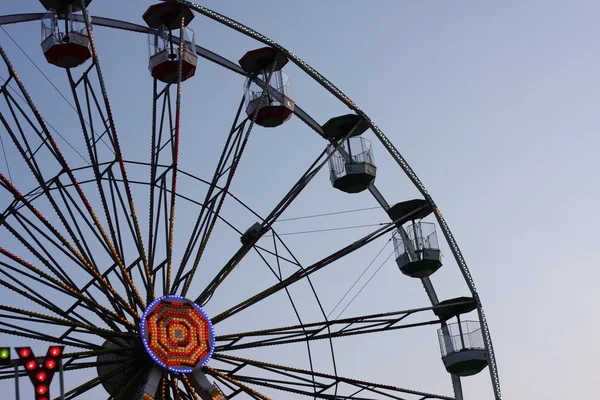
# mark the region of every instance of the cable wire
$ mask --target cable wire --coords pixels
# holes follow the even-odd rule
[[[4,156],[7,169],[9,178],[12,183],[13,181],[8,161],[6,154],[4,143],[2,137],[2,135],[0,135],[0,144],[2,148],[2,151]]]
[[[362,228],[368,227],[381,226],[385,225],[390,223],[379,223],[375,224],[371,224],[361,225],[342,227],[319,229],[304,231],[293,232],[281,233],[277,233],[278,236],[296,235],[300,234],[304,234],[324,232],[344,230]],[[270,237],[274,235],[264,235],[264,237]]]
[[[76,108],[49,78],[39,67],[33,60],[24,50],[14,39],[3,26],[0,25],[0,27],[2,30],[16,46],[42,75],[58,93],[79,116],[79,113]],[[108,149],[114,153],[114,149],[113,149],[105,142],[103,138],[99,139]],[[87,126],[91,128],[90,124],[84,119]],[[53,127],[52,129],[57,133],[58,133]]]
[[[328,315],[327,314],[327,319],[330,319],[329,318],[338,307],[360,280],[369,269],[371,266],[381,254],[389,244],[392,240],[390,238],[384,245],[381,249],[373,259],[367,266],[360,275],[342,297],[338,302],[332,309]]]
[[[393,250],[390,254],[383,262],[370,278],[365,283],[350,301],[344,308],[337,316],[335,319],[337,320],[353,302],[364,289],[377,274],[386,263],[391,257],[394,253],[394,251]]]
[[[67,140],[64,136],[45,119],[42,116],[42,119],[47,126],[51,129],[75,152],[89,165],[91,165],[89,161]],[[26,99],[15,89],[14,89],[10,84],[6,86],[11,89],[21,100],[26,101]],[[0,79],[4,82],[8,81],[4,77],[0,76]]]
[[[281,219],[280,219],[275,222],[282,222],[296,220],[312,218],[334,215],[363,211],[377,209],[381,209],[380,205],[375,207],[371,207],[351,210],[349,210],[334,212],[319,214],[310,215]]]

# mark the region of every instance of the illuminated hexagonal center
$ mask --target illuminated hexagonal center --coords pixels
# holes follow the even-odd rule
[[[210,360],[214,347],[214,333],[210,320],[202,308],[190,300],[177,296],[166,296],[155,300],[148,306],[143,315],[140,325],[142,339],[147,352],[157,364],[174,372],[189,373],[202,367]]]

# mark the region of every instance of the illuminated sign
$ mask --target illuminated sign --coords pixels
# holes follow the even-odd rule
[[[202,308],[195,303],[182,297],[173,295],[159,298],[152,302],[144,312],[140,325],[143,342],[147,352],[157,364],[173,372],[182,373],[189,373],[202,367],[209,361],[214,349],[214,332],[210,320]]]
[[[50,384],[55,373],[59,366],[60,358],[63,352],[64,346],[49,346],[45,359],[40,363],[37,361],[30,347],[17,347],[15,349],[34,387],[35,395],[36,400],[50,400]]]

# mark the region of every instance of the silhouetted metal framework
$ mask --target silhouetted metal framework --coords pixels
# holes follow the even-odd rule
[[[65,71],[87,151],[87,166],[72,168],[58,146],[55,137],[40,114],[4,50],[0,46],[0,54],[9,76],[0,85],[1,102],[0,122],[35,181],[36,189],[26,189],[0,173],[0,187],[14,199],[0,215],[0,226],[6,229],[28,255],[26,259],[0,244],[0,285],[13,294],[33,302],[35,311],[0,305],[0,333],[68,346],[81,351],[64,355],[64,371],[99,367],[98,356],[112,354],[108,371],[65,393],[67,399],[75,398],[119,375],[127,376],[123,392],[133,392],[150,379],[153,363],[144,352],[138,333],[141,314],[158,293],[186,296],[217,221],[226,224],[242,236],[242,232],[219,214],[226,197],[233,200],[255,215],[261,226],[257,234],[242,244],[195,300],[203,306],[248,253],[256,252],[277,278],[276,284],[211,318],[215,325],[278,292],[285,290],[296,314],[298,325],[216,336],[214,364],[201,369],[221,384],[230,399],[242,394],[258,399],[266,399],[255,387],[267,387],[309,397],[327,399],[445,399],[462,398],[459,378],[452,376],[456,397],[447,397],[342,377],[317,372],[312,368],[311,341],[328,339],[335,367],[333,338],[390,331],[444,323],[432,311],[445,307],[461,306],[461,302],[440,305],[432,283],[427,277],[421,280],[432,304],[423,308],[328,321],[322,307],[323,322],[303,323],[288,289],[298,281],[310,281],[310,275],[398,228],[395,224],[419,212],[420,208],[386,224],[309,266],[302,265],[273,228],[273,224],[332,157],[325,148],[264,219],[228,191],[253,129],[257,113],[249,117],[243,112],[245,97],[241,99],[211,181],[205,181],[178,168],[179,134],[183,91],[181,69],[175,82],[163,83],[154,78],[153,86],[151,151],[149,163],[128,161],[123,156],[85,3],[81,18],[91,42],[92,60],[86,67]],[[479,295],[461,253],[446,222],[427,190],[394,146],[361,109],[330,82],[288,50],[260,34],[220,14],[185,0],[172,0],[278,50],[363,119],[428,202],[425,207],[431,207],[477,305],[496,400],[500,398],[500,387],[491,339]],[[286,345],[292,343],[306,343],[311,369],[305,370],[237,357],[230,354],[238,350]],[[195,205],[194,227],[179,265],[173,265],[172,252],[175,208],[177,201]],[[163,374],[159,383],[162,399],[198,399],[191,380],[195,377]],[[143,186],[150,198],[148,236],[144,238],[132,190],[133,186]],[[183,196],[177,189],[178,175],[208,186],[203,201]],[[94,25],[150,34],[150,27],[94,16]],[[240,75],[248,76],[238,65],[198,45],[196,54]],[[0,25],[39,20],[43,13],[0,16]],[[296,103],[293,113],[324,138],[321,126]],[[86,284],[76,283],[63,266],[68,263],[90,276]],[[131,181],[127,171],[133,167],[146,169],[147,181]],[[385,211],[391,207],[374,184],[368,189]],[[284,277],[278,263],[287,262],[297,267],[297,272]],[[261,87],[269,87],[275,63],[264,82],[254,75],[248,77]],[[274,251],[257,243],[268,233],[273,236]],[[33,329],[32,325],[62,328],[60,335]],[[0,380],[14,378],[12,367],[0,368]],[[352,134],[352,130],[344,138],[326,140],[335,148]],[[96,192],[91,202],[83,188],[94,185]],[[97,337],[115,345],[111,349],[97,344]],[[181,53],[184,42],[174,37]],[[276,99],[282,95],[276,90],[269,90]]]

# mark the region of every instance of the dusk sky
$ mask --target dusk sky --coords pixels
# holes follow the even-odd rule
[[[347,1],[255,2],[203,0],[200,4],[245,24],[290,50],[341,89],[384,131],[420,177],[448,221],[472,273],[487,316],[496,355],[503,398],[515,400],[589,398],[597,389],[594,360],[600,356],[600,342],[593,332],[599,331],[600,275],[594,249],[598,242],[600,145],[600,57],[598,51],[600,2],[579,0],[569,2],[523,1],[515,2]],[[451,381],[442,364],[435,326],[334,340],[339,374],[452,397]],[[126,160],[149,161],[152,81],[148,71],[148,38],[144,35],[95,27],[93,32]],[[295,116],[278,129],[254,128],[231,190],[264,218],[327,144]],[[244,79],[200,58],[196,76],[183,84],[181,170],[210,180],[243,91]],[[392,236],[388,236],[314,275],[315,286],[326,313],[336,316],[379,266],[384,265],[344,312],[345,317],[429,306],[420,281],[401,275],[387,246],[337,309],[333,308]],[[1,29],[0,41],[45,119],[66,139],[57,142],[73,166],[86,165],[71,147],[86,155],[77,114]],[[331,187],[326,167],[281,219],[378,206],[369,193],[344,194]],[[245,260],[205,309],[215,314],[275,282],[257,256]],[[351,111],[290,62],[284,69],[291,79],[294,101],[320,123]],[[309,265],[377,228],[377,226],[283,236],[303,264]],[[198,14],[191,24],[196,43],[235,62],[247,51],[264,46]],[[418,192],[370,130],[364,136],[372,141],[377,171],[376,186],[391,204],[419,197]],[[65,73],[45,62],[40,45],[40,25],[38,21],[3,27],[70,102],[72,98]],[[382,210],[373,209],[327,217],[275,223],[279,233],[379,224],[390,220]],[[288,306],[275,299],[216,328],[237,332],[296,323]],[[206,267],[193,283],[190,292],[198,293],[239,245],[239,236],[221,227],[207,250]],[[465,282],[438,228],[445,265],[431,278],[441,299],[469,295]],[[139,0],[95,0],[89,6],[90,14],[144,24],[141,16],[152,2]],[[243,354],[262,360],[306,368],[306,347],[293,347],[283,352],[273,346]],[[0,155],[0,173],[7,175],[6,158],[13,180],[28,188],[29,171],[21,165],[4,129],[0,128],[7,156]],[[466,400],[494,399],[487,369],[462,381]],[[307,322],[323,319],[308,285],[301,284],[291,292]],[[44,11],[38,0],[2,1],[1,15]],[[227,199],[224,213],[243,232],[257,219]],[[181,252],[194,208],[181,202],[177,221],[181,239],[174,247]],[[182,177],[180,192],[202,202],[206,188]],[[331,361],[326,344],[316,343],[316,367],[331,373]],[[95,376],[89,369],[65,377],[69,389]],[[26,308],[28,304],[0,287],[1,303]],[[9,346],[29,344],[41,354],[47,344],[1,336]],[[146,219],[148,194],[145,188],[134,192]],[[84,398],[94,400],[108,397],[101,388]],[[6,230],[0,228],[0,243],[14,244]],[[0,381],[2,392],[13,391],[13,381]],[[296,399],[289,393],[273,392],[276,399]],[[23,378],[21,391],[25,399],[31,389]],[[1,192],[2,211],[12,198]],[[1,62],[0,75],[3,83],[8,73]],[[478,319],[474,312],[465,319]],[[95,194],[93,184],[85,188]]]

